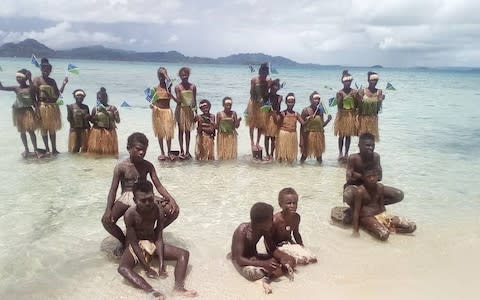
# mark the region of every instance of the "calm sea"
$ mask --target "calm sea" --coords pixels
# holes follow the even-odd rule
[[[66,103],[73,103],[72,90],[83,87],[87,94],[85,103],[93,108],[96,93],[102,85],[106,88],[111,102],[120,109],[121,122],[118,127],[120,159],[127,158],[126,139],[134,131],[142,131],[151,139],[147,157],[156,167],[162,182],[176,198],[181,208],[180,218],[167,229],[165,241],[189,249],[191,257],[187,286],[198,291],[201,299],[339,299],[355,297],[359,299],[464,299],[473,298],[477,291],[480,241],[480,189],[479,185],[480,161],[479,72],[378,68],[381,89],[390,81],[397,91],[387,91],[380,122],[381,141],[375,146],[382,158],[384,183],[405,191],[405,201],[388,208],[391,213],[406,216],[417,222],[418,230],[413,236],[392,235],[387,243],[379,243],[363,231],[359,239],[351,238],[351,230],[330,224],[330,207],[341,205],[345,169],[337,163],[337,141],[333,134],[333,122],[325,128],[327,147],[322,167],[310,160],[304,165],[261,164],[252,162],[249,155],[248,129],[242,125],[239,131],[239,161],[202,163],[193,161],[160,164],[156,159],[160,151],[151,128],[151,112],[143,95],[144,89],[157,83],[156,70],[160,65],[156,63],[52,60],[54,77],[61,84],[68,62],[80,67],[80,75],[72,75],[64,93]],[[0,145],[0,198],[0,299],[146,299],[144,293],[127,284],[116,271],[117,264],[100,251],[100,243],[107,235],[100,223],[116,159],[67,154],[68,126],[65,107],[62,107],[64,126],[57,134],[58,147],[62,154],[51,160],[23,160],[20,155],[23,149],[19,136],[11,121],[11,105],[14,100],[14,93],[1,92]],[[294,282],[284,280],[273,284],[274,295],[264,296],[260,287],[241,278],[225,258],[230,247],[231,235],[238,224],[248,220],[250,206],[257,201],[269,202],[278,210],[277,191],[286,186],[293,186],[300,195],[299,212],[302,216],[301,231],[305,244],[319,256],[319,264],[300,268]],[[192,65],[191,81],[197,85],[199,98],[210,99],[213,114],[221,109],[221,99],[228,95],[234,99],[233,109],[242,114],[249,96],[249,81],[252,76],[247,66]],[[320,91],[324,101],[333,96],[340,86],[341,68],[277,68],[286,86],[280,93],[295,92],[297,98],[296,111],[308,105],[308,95],[314,90]],[[41,73],[25,59],[0,58],[0,81],[5,85],[15,85],[15,71],[26,66],[36,76]],[[173,265],[168,267],[170,275],[166,280],[149,280],[154,286],[170,295],[173,284]],[[359,86],[366,83],[367,68],[351,68],[350,72]],[[176,81],[179,64],[163,64]],[[356,152],[358,139],[353,138],[351,150]],[[127,101],[132,108],[120,108],[122,101]],[[177,138],[172,144],[178,149]],[[38,134],[39,146],[44,146]]]

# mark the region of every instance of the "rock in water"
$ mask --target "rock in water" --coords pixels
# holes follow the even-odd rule
[[[119,250],[116,250],[121,248],[121,244],[116,238],[112,236],[107,236],[101,243],[100,247],[101,251],[105,253],[109,259],[118,260],[120,259],[121,255],[118,251]]]
[[[350,207],[333,207],[331,211],[331,219],[335,222],[342,223],[340,224],[345,224],[344,222],[345,214],[346,210]]]

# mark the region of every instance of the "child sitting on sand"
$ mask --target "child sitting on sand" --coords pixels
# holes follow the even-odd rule
[[[364,170],[362,178],[363,184],[358,187],[355,197],[353,219],[353,235],[358,236],[360,226],[377,238],[383,241],[388,239],[390,232],[407,233],[411,233],[415,231],[416,227],[415,223],[403,218],[396,216],[387,215],[384,203],[385,192],[383,184],[378,182],[379,177],[377,168],[370,166]]]
[[[202,113],[201,115],[198,115],[194,118],[197,122],[197,132],[195,154],[196,160],[215,160],[215,146],[214,148],[215,140],[215,115],[210,113],[211,103],[206,99],[200,100],[199,106]]]
[[[129,136],[127,142],[127,149],[130,155],[128,158],[118,163],[114,170],[113,178],[107,200],[107,206],[104,214],[102,218],[102,224],[106,230],[121,242],[123,248],[117,249],[114,254],[118,256],[123,250],[126,242],[124,234],[122,230],[116,223],[119,218],[124,215],[128,208],[134,204],[132,187],[137,181],[146,181],[148,174],[160,195],[169,201],[170,209],[168,212],[167,222],[171,223],[172,220],[168,220],[170,218],[175,219],[178,215],[178,207],[174,199],[163,186],[158,178],[154,166],[148,161],[144,159],[148,145],[148,140],[143,133],[136,132]],[[121,196],[115,199],[119,183],[120,183],[122,191]]]
[[[262,280],[263,286],[266,293],[271,293],[270,281],[274,278],[280,277],[287,272],[291,275],[295,266],[295,259],[289,255],[278,250],[271,237],[271,233],[273,218],[273,207],[267,203],[257,202],[252,207],[250,211],[250,222],[240,224],[235,231],[232,238],[231,253],[231,258],[234,265],[237,270],[242,276],[251,281]],[[263,236],[268,254],[259,254],[256,247],[257,243]]]
[[[304,265],[310,263],[317,263],[317,258],[313,253],[304,247],[302,238],[299,232],[300,216],[296,211],[298,203],[298,194],[293,188],[288,187],[283,189],[279,192],[278,199],[279,206],[282,208],[282,211],[275,214],[273,218],[272,235],[273,242],[277,246],[279,250],[288,254],[295,258],[297,264],[301,264]]]
[[[163,238],[163,232],[164,214],[154,200],[153,187],[151,183],[147,181],[139,181],[133,185],[132,191],[135,204],[128,209],[125,214],[125,219],[128,250],[123,253],[118,270],[121,275],[136,287],[142,289],[151,294],[157,299],[164,299],[164,297],[160,292],[153,289],[151,285],[144,280],[145,279],[133,270],[138,263],[145,269],[148,277],[153,278],[161,277],[164,278],[168,276],[165,266],[164,260],[176,260],[175,273],[175,285],[174,292],[184,296],[191,297],[197,296],[197,292],[193,290],[187,290],[184,286],[189,257],[189,252],[183,249],[164,243]],[[159,266],[157,271],[148,263],[153,255],[158,255]]]

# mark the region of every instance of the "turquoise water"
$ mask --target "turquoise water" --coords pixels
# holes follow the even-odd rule
[[[87,92],[86,104],[92,108],[99,86],[106,87],[111,103],[118,106],[125,100],[133,108],[120,108],[121,122],[118,127],[120,159],[127,157],[126,138],[134,131],[143,131],[151,139],[147,158],[155,164],[161,181],[176,198],[181,208],[180,218],[167,229],[166,241],[189,249],[191,257],[187,286],[199,291],[201,299],[256,299],[265,297],[257,285],[243,280],[225,258],[230,246],[231,235],[238,224],[248,220],[249,207],[256,201],[269,202],[278,210],[276,195],[285,186],[293,186],[300,195],[299,212],[302,216],[301,231],[305,244],[319,256],[319,264],[298,269],[297,280],[274,283],[272,299],[307,299],[356,297],[362,299],[400,298],[427,299],[471,298],[474,291],[480,245],[480,190],[478,182],[480,164],[479,73],[380,68],[380,87],[384,88],[388,80],[396,87],[397,91],[387,91],[380,123],[381,142],[375,148],[381,155],[385,184],[398,187],[405,192],[405,201],[389,208],[392,213],[407,216],[417,222],[418,229],[414,236],[393,235],[387,243],[379,243],[363,232],[358,240],[351,237],[351,231],[329,224],[330,208],[341,204],[341,192],[346,170],[337,164],[337,142],[333,134],[333,122],[325,128],[327,148],[322,167],[309,160],[305,165],[257,164],[249,159],[248,129],[243,125],[239,131],[239,160],[234,162],[185,162],[161,164],[155,160],[160,152],[151,128],[151,112],[143,98],[143,89],[156,83],[156,69],[161,65],[151,63],[50,60],[55,68],[51,76],[60,84],[69,61],[81,67],[81,75],[71,75],[64,94],[66,103],[74,102],[70,92],[81,87]],[[100,223],[116,159],[66,154],[68,129],[65,107],[62,107],[64,127],[58,134],[58,147],[62,154],[55,159],[38,161],[21,159],[22,145],[16,129],[12,127],[10,107],[14,100],[14,93],[1,92],[0,105],[3,116],[0,120],[1,139],[0,206],[0,299],[113,299],[138,299],[146,296],[125,282],[116,271],[117,265],[98,249],[107,235]],[[233,109],[240,113],[246,108],[251,75],[247,66],[192,65],[191,81],[197,85],[199,98],[210,99],[214,113],[220,110],[221,99],[228,95],[234,99]],[[296,111],[308,105],[308,95],[314,90],[319,91],[324,101],[334,95],[334,91],[324,87],[340,88],[341,69],[279,68],[279,78],[287,83],[282,94],[292,91],[297,95]],[[40,74],[26,59],[1,59],[0,81],[5,85],[15,85],[14,71],[23,67],[31,68],[35,76]],[[169,266],[169,279],[149,282],[168,295],[173,285],[173,267]],[[350,71],[359,85],[365,82],[367,69],[354,67]],[[180,65],[163,64],[174,78]],[[351,150],[356,151],[357,139],[353,139]],[[44,147],[38,134],[39,146]]]

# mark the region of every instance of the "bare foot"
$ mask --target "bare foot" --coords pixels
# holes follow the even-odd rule
[[[27,151],[25,151],[21,153],[21,156],[25,159],[29,156],[29,152]]]
[[[52,154],[55,156],[59,154],[60,154],[60,152],[56,150],[52,151]]]
[[[121,257],[122,256],[125,249],[123,245],[119,245],[118,247],[113,250],[113,255],[117,257]]]
[[[154,290],[148,293],[150,294],[155,298],[153,299],[160,300],[165,300],[166,298],[163,294],[158,291]]]
[[[194,290],[188,290],[183,287],[178,287],[174,289],[174,293],[181,296],[192,298],[198,296],[198,293]]]
[[[159,155],[157,159],[160,161],[165,161],[166,160],[166,156],[164,154],[160,154],[162,155]]]
[[[338,161],[342,161],[344,157],[343,154],[339,154],[338,158],[337,159]]]
[[[287,270],[287,276],[291,282],[292,281],[294,280],[294,269],[288,264],[286,264],[284,265]]]
[[[265,280],[262,280],[262,286],[264,290],[265,294],[271,294],[273,291],[271,286],[270,283]]]

